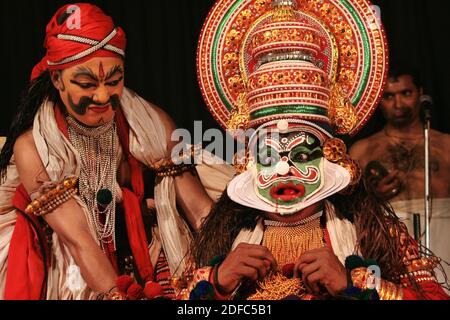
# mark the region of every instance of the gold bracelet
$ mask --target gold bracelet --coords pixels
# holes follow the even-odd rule
[[[106,296],[108,301],[109,300],[128,300],[125,298],[127,297],[122,294],[123,293],[117,292],[111,292],[113,293],[108,293]]]
[[[403,290],[400,286],[388,281],[384,280],[380,280],[380,286],[376,288],[376,289],[381,300],[403,300]],[[369,278],[373,274],[365,267],[359,267],[361,268],[356,268],[351,271],[351,277],[353,286],[358,288],[365,291],[368,287],[367,283]]]
[[[361,267],[351,270],[351,277],[353,285],[353,286],[362,290],[366,290],[367,288],[367,281],[369,274],[368,269],[364,267]]]

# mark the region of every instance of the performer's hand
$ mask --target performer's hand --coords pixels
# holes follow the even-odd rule
[[[389,172],[389,174],[378,182],[375,187],[376,193],[384,199],[389,200],[396,196],[400,191],[401,187],[401,183],[398,177],[398,172],[399,171],[396,170]]]
[[[235,250],[231,252],[221,264],[218,270],[218,280],[219,284],[226,293],[231,293],[238,285],[243,280],[248,279],[255,281],[259,279],[263,279],[271,268],[276,268],[276,260],[268,249],[265,246],[242,243],[237,246]]]
[[[347,287],[347,274],[345,268],[330,248],[326,247],[307,251],[301,255],[294,268],[294,277],[300,277],[301,275],[304,285],[313,293],[318,295],[321,291],[321,286],[325,288],[331,295],[336,295]]]
[[[153,198],[150,198],[146,199],[147,210],[148,209],[154,209],[156,208],[156,204],[154,199]]]

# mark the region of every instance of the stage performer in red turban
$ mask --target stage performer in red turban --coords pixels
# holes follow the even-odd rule
[[[215,192],[220,193],[226,187],[212,182],[216,190],[205,190],[201,183],[202,173],[225,183],[226,176],[233,173],[225,166],[193,166],[193,157],[204,154],[202,150],[193,147],[180,155],[183,161],[179,166],[172,161],[171,152],[175,142],[171,142],[171,134],[175,127],[173,122],[165,112],[147,102],[124,86],[125,73],[124,62],[126,42],[125,33],[98,7],[85,3],[65,6],[58,10],[47,26],[45,42],[46,55],[33,70],[30,83],[13,123],[0,157],[1,180],[0,193],[0,299],[91,299],[99,296],[114,299],[138,299],[173,294],[168,278],[183,272],[192,229],[198,228],[202,217],[210,211]],[[154,210],[149,212],[144,205],[149,196],[154,197]],[[178,214],[177,205],[184,214]],[[125,274],[133,277],[118,277]]]

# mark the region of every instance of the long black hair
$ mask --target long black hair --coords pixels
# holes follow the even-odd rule
[[[7,168],[13,153],[13,149],[17,138],[25,132],[32,128],[34,119],[36,114],[43,102],[47,99],[56,103],[59,98],[59,93],[52,83],[49,71],[46,71],[37,78],[30,82],[22,95],[20,104],[13,119],[3,148],[0,154],[0,182],[3,183],[6,176]]]
[[[404,254],[400,240],[400,234],[406,231],[406,226],[401,222],[388,202],[377,195],[372,185],[364,176],[350,195],[336,194],[329,199],[335,208],[337,214],[342,216],[351,221],[355,226],[357,238],[357,246],[359,250],[366,259],[375,259],[383,271],[383,277],[387,280],[392,281],[396,281],[400,275],[407,273],[403,260]]]

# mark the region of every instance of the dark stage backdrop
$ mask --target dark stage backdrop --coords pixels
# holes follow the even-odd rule
[[[204,20],[214,1],[208,0],[148,0],[144,1],[122,0],[90,1],[104,9],[127,34],[128,42],[126,64],[126,85],[136,91],[148,100],[164,108],[174,119],[178,126],[192,131],[194,120],[203,120],[203,129],[218,127],[207,111],[198,88],[195,63],[197,40]],[[450,132],[450,63],[449,54],[444,45],[449,39],[449,6],[445,0],[378,0],[373,2],[381,7],[382,17],[388,34],[392,60],[405,59],[408,63],[417,65],[425,81],[426,91],[434,97],[433,126],[440,131]],[[0,36],[2,40],[0,59],[2,66],[2,95],[0,123],[0,135],[6,134],[19,101],[21,92],[26,84],[32,68],[43,56],[42,46],[46,24],[56,10],[68,1],[32,0],[28,1],[20,0],[7,1],[0,2]],[[378,113],[357,138],[371,134],[380,127],[382,119]]]

